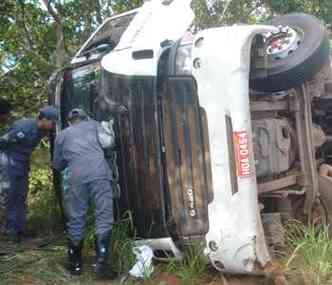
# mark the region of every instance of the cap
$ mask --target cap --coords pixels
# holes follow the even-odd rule
[[[87,113],[82,109],[78,108],[75,108],[71,110],[68,115],[67,118],[68,121],[72,121],[74,119],[78,118],[82,120],[87,119],[88,117]]]
[[[44,118],[48,120],[55,121],[57,121],[58,117],[58,113],[57,109],[53,106],[46,106],[41,109],[39,113],[39,116],[41,119]]]

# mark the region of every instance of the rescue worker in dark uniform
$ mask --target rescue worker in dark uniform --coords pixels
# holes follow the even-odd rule
[[[23,119],[16,121],[6,134],[0,137],[0,149],[8,156],[8,164],[9,188],[7,198],[6,236],[12,241],[16,242],[20,241],[20,238],[25,236],[25,232],[27,209],[26,201],[28,189],[28,179],[30,168],[30,158],[32,153],[43,137],[47,135],[54,129],[57,118],[57,110],[52,106],[47,106],[40,110],[38,118]]]
[[[9,181],[7,169],[8,164],[8,160],[6,154],[0,150],[0,233],[3,233],[5,230],[6,214],[7,194],[9,187]],[[3,98],[0,98],[0,135],[5,133],[6,129],[7,122],[10,116],[10,113],[12,108],[10,102]]]
[[[53,165],[56,170],[61,171],[65,171],[67,179],[68,188],[64,195],[64,202],[67,219],[68,245],[68,255],[70,270],[72,274],[80,274],[82,270],[82,259],[81,252],[83,243],[87,210],[92,201],[95,206],[96,243],[96,257],[95,272],[102,275],[106,274],[108,262],[108,252],[113,222],[113,196],[111,186],[111,171],[105,158],[103,149],[111,147],[114,141],[114,135],[113,130],[103,128],[101,124],[95,120],[89,119],[85,111],[81,109],[73,109],[68,116],[69,127],[62,131],[56,138],[54,148]]]

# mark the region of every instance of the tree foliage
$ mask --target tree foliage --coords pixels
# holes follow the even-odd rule
[[[55,38],[49,23],[49,17],[47,13],[41,9],[36,7],[36,2],[32,1],[25,3],[18,1],[6,0],[0,4],[0,58],[1,62],[0,81],[1,87],[0,92],[0,96],[9,98],[15,105],[15,111],[17,115],[31,111],[33,106],[39,106],[43,100],[43,94],[45,94],[45,82],[52,69],[52,65],[49,60],[52,56],[54,49]]]
[[[213,26],[227,25],[231,25],[235,23],[254,23],[260,20],[261,17],[267,17],[268,15],[263,0],[243,0],[221,1],[217,1],[213,7],[213,11],[208,11],[204,0],[197,0],[195,7],[195,13],[198,19],[198,25],[202,28]]]
[[[303,12],[307,13],[312,14],[323,20],[327,25],[332,23],[332,0],[269,0],[267,2],[268,6],[272,13],[284,14],[290,12]]]
[[[0,61],[1,65],[0,74],[0,97],[7,97],[15,105],[14,117],[35,113],[41,105],[47,102],[47,85],[48,79],[53,72],[66,64],[78,48],[105,19],[113,14],[119,13],[140,6],[143,1],[139,0],[130,1],[126,0],[115,1],[111,0],[42,0],[2,0],[0,4]]]
[[[200,27],[207,27],[217,25],[231,25],[235,23],[252,23],[263,22],[277,14],[284,14],[296,12],[302,12],[314,15],[319,18],[327,24],[332,25],[332,0],[235,0],[217,1],[213,7],[213,11],[208,11],[204,0],[197,0],[195,6],[196,15],[198,16],[198,20]]]

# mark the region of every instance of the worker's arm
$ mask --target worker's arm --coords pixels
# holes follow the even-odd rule
[[[9,129],[9,131],[0,137],[0,149],[2,149],[2,150],[6,148],[12,144],[18,143],[26,138],[26,134],[25,133],[19,125],[14,124],[12,128]]]
[[[58,171],[62,171],[63,170],[67,167],[67,163],[63,156],[63,138],[60,134],[59,136],[57,136],[54,144],[53,163],[53,168]]]

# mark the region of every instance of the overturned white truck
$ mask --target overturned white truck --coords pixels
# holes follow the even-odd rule
[[[330,121],[331,85],[328,38],[322,24],[310,15],[294,14],[277,17],[266,25],[242,25],[209,29],[192,34],[193,13],[189,0],[160,1],[154,0],[145,3],[141,8],[106,20],[80,49],[72,60],[70,66],[59,72],[51,83],[50,101],[61,109],[59,128],[66,127],[65,117],[71,108],[80,107],[88,111],[94,119],[113,122],[117,137],[117,146],[106,153],[114,173],[114,187],[119,213],[130,210],[140,238],[154,249],[156,257],[173,256],[181,258],[188,244],[195,240],[204,242],[206,254],[215,268],[232,272],[253,272],[264,269],[271,259],[262,224],[262,216],[268,229],[269,220],[293,217],[307,221],[322,222],[327,219],[332,202],[329,192],[330,187],[328,162],[331,157]]]

